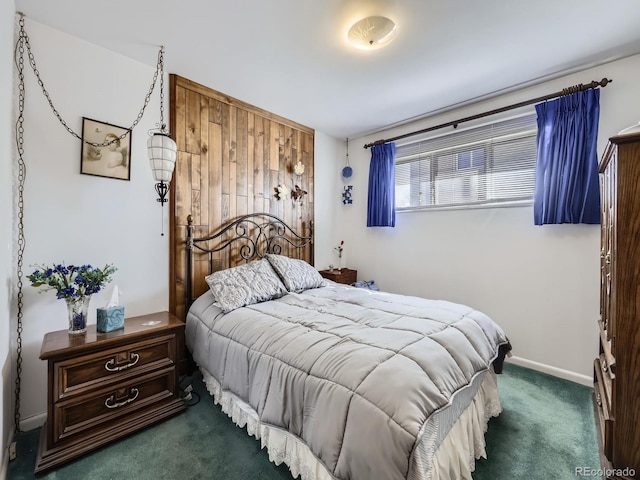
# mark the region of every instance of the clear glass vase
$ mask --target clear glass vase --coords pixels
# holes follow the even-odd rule
[[[82,334],[86,332],[87,328],[88,309],[91,296],[82,296],[78,297],[65,299],[68,308],[69,324],[69,334]]]

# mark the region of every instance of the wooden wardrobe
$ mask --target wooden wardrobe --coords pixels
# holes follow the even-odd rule
[[[601,248],[601,303],[599,354],[594,363],[594,398],[601,462],[607,479],[640,478],[640,133],[611,137],[599,166],[601,186],[602,215]]]

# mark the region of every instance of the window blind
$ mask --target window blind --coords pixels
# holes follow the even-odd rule
[[[537,131],[536,114],[533,112],[525,115],[402,145],[397,145],[395,176],[396,210],[408,209],[519,203],[532,200],[535,186],[536,143]]]

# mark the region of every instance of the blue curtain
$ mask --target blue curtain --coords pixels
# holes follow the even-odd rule
[[[538,127],[536,177],[534,200],[534,220],[536,225],[570,223],[600,224],[600,198],[598,172],[597,141],[599,114],[600,89],[590,89],[536,105]]]
[[[395,143],[389,143],[371,147],[371,157],[369,175],[368,199],[367,222],[367,227],[386,226],[395,227]]]

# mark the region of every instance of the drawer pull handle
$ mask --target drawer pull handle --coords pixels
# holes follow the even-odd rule
[[[130,363],[116,367],[115,364],[116,363],[115,358],[109,359],[105,364],[105,370],[112,372],[118,372],[130,368],[134,366],[138,363],[140,356],[136,353],[130,353]]]
[[[115,395],[112,395],[106,399],[104,403],[106,407],[110,409],[114,409],[122,407],[136,400],[139,394],[139,390],[136,388],[131,388],[129,398],[121,402],[113,403],[115,400]]]
[[[599,392],[596,392],[596,402],[599,407],[602,407],[602,400],[600,395]]]

